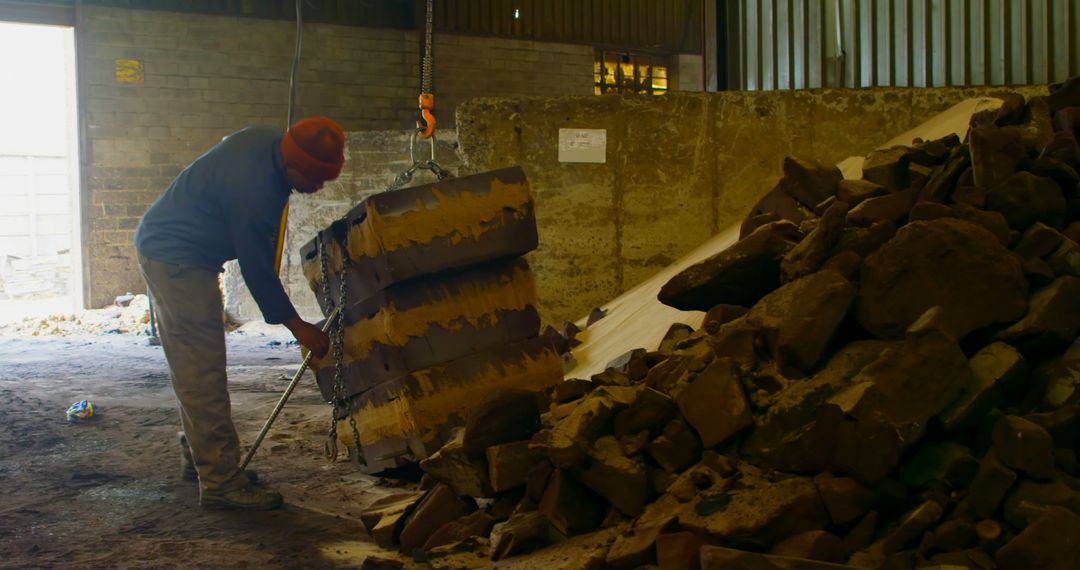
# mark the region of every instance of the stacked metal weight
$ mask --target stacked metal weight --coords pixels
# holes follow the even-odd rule
[[[523,256],[538,245],[531,193],[522,169],[515,167],[370,196],[303,247],[304,273],[326,315],[339,303],[344,278],[344,347],[340,374],[333,354],[314,363],[320,390],[328,402],[336,402],[337,438],[348,447],[358,438],[366,471],[375,472],[423,459],[441,447],[454,427],[462,425],[471,407],[491,392],[505,388],[541,390],[562,380],[561,360],[549,342],[540,337],[534,278]],[[320,239],[325,247],[329,294],[324,290]]]

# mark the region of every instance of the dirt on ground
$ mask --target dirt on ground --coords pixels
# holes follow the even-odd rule
[[[197,506],[197,485],[180,480],[177,441],[179,420],[162,350],[135,333],[44,338],[0,338],[0,568],[129,568],[358,567],[366,556],[377,552],[359,521],[360,510],[376,499],[401,488],[360,474],[347,460],[331,463],[323,455],[329,408],[322,401],[310,373],[303,380],[251,464],[263,482],[283,493],[287,505],[281,510],[258,513],[205,511]],[[300,362],[299,350],[284,336],[242,332],[228,334],[230,387],[234,419],[246,451]],[[92,400],[99,414],[93,420],[69,425],[64,414],[73,401]]]

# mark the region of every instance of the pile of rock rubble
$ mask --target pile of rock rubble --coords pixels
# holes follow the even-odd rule
[[[591,379],[568,379],[544,395],[504,391],[483,402],[443,449],[421,464],[427,475],[421,491],[393,496],[366,511],[363,520],[379,543],[440,567],[478,567],[607,528],[607,539],[566,557],[566,567],[659,568],[1072,568],[1080,558],[1080,341],[1080,81],[1074,79],[1041,98],[1010,97],[1000,110],[975,115],[967,141],[954,137],[872,152],[866,159],[863,180],[844,180],[836,167],[785,158],[783,180],[747,217],[739,243],[673,278],[661,291],[660,300],[679,309],[709,311],[701,330],[675,325],[657,351],[633,350]]]

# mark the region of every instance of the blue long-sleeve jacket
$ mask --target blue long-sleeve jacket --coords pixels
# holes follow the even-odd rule
[[[221,271],[224,261],[238,259],[243,277],[267,323],[276,324],[290,320],[296,313],[276,273],[274,263],[281,216],[291,191],[279,151],[279,144],[284,131],[278,127],[248,127],[227,137],[185,168],[142,217],[135,234],[136,249],[144,256],[164,262],[191,265]]]

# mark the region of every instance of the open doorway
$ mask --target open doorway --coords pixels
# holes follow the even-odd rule
[[[0,92],[0,258],[0,323],[35,316],[76,312],[82,308],[82,288],[76,98],[75,93],[76,78],[73,27],[0,22],[0,77],[4,78]]]

